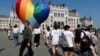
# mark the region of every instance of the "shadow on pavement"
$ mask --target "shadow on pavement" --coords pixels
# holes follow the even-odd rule
[[[24,56],[29,56],[28,50]],[[34,52],[32,53],[33,55],[31,56],[34,56]]]
[[[51,56],[53,56],[52,49],[53,48],[49,48],[48,50]]]
[[[5,49],[3,47],[1,50],[0,48],[0,52],[4,51]]]
[[[29,56],[28,52],[23,56]]]

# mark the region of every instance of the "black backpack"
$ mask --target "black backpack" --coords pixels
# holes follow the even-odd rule
[[[81,40],[81,41],[80,45],[82,46],[80,46],[82,50],[86,51],[90,49],[91,41],[91,40],[85,33],[84,31],[83,34],[84,32],[84,36]]]

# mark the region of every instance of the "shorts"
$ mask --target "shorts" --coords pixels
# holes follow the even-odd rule
[[[81,39],[79,38],[75,38],[75,43],[80,43]]]
[[[40,34],[35,34],[34,41],[34,43],[40,43]]]
[[[72,47],[66,47],[61,49],[64,51],[66,51],[73,52],[74,50],[74,48]]]

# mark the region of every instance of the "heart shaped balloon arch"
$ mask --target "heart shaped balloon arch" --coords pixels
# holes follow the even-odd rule
[[[29,21],[32,27],[37,27],[38,26],[46,20],[49,14],[50,8],[48,4],[44,2],[37,3],[36,5],[33,4],[31,0],[17,0],[16,5],[16,13],[19,18],[22,22],[27,21],[25,20]]]

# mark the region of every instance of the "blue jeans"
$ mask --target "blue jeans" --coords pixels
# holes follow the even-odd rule
[[[18,43],[18,33],[13,33],[13,37],[14,45],[17,45]]]

